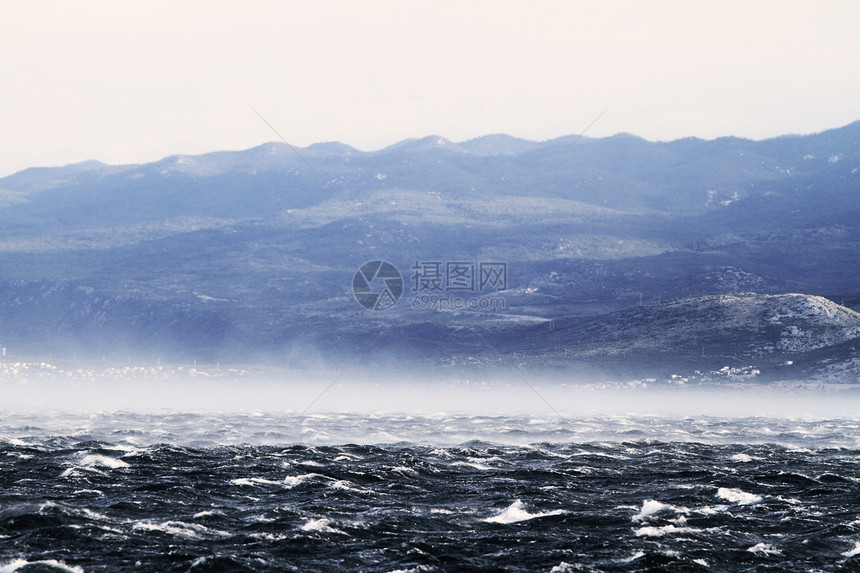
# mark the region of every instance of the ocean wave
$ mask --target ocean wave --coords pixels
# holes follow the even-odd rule
[[[188,523],[180,521],[169,521],[161,522],[141,521],[133,524],[132,529],[139,531],[164,533],[175,536],[191,538],[210,537],[229,537],[231,534],[225,531],[214,530],[202,525],[194,523]]]
[[[563,514],[567,512],[561,509],[544,512],[529,513],[521,500],[517,499],[509,506],[496,515],[483,520],[489,523],[510,524],[540,518]]]
[[[728,488],[722,487],[718,489],[716,496],[720,498],[739,505],[747,505],[759,503],[762,501],[762,497],[754,494],[748,493],[736,488]]]
[[[285,424],[292,418],[271,416],[201,418],[188,413],[118,419],[131,425],[171,427],[174,443],[148,443],[142,433],[107,434],[107,443],[93,427],[72,436],[50,432],[50,424],[21,426],[20,443],[0,442],[0,565],[25,573],[29,563],[43,562],[43,571],[253,571],[257,572],[358,570],[371,572],[468,570],[571,571],[736,570],[788,563],[791,570],[835,570],[860,556],[860,510],[855,502],[860,470],[860,449],[824,446],[839,438],[839,422],[803,423],[807,443],[795,434],[801,426],[796,420],[738,420],[612,418],[605,428],[651,428],[656,436],[685,436],[690,439],[665,441],[646,434],[601,435],[598,440],[571,433],[526,444],[500,444],[474,436],[451,446],[431,441],[388,444],[221,444],[195,440],[202,435],[217,435],[224,424],[231,424],[230,435],[257,432],[256,419]],[[330,425],[329,435],[354,424],[394,425],[401,436],[407,424],[431,425],[436,418],[375,416],[371,419],[316,415],[311,423]],[[562,422],[542,418],[486,418],[479,422],[443,416],[453,431],[468,425],[489,429],[521,425],[541,437]],[[773,435],[790,435],[792,444],[712,442],[694,437],[752,435],[757,425],[769,427]],[[581,422],[593,433],[596,419]],[[849,422],[845,434],[855,433],[857,424]],[[58,477],[72,467],[76,475]]]
[[[5,564],[0,564],[0,573],[25,573],[29,572],[38,573],[84,573],[83,569],[79,567],[68,566],[61,561],[53,560],[45,560],[29,561],[22,559],[17,559]]]

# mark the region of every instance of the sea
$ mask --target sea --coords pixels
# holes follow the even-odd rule
[[[387,572],[505,571],[509,572],[768,571],[860,571],[860,421],[837,395],[833,416],[820,406],[805,413],[759,414],[742,409],[739,413],[638,413],[629,402],[618,411],[568,412],[540,404],[528,413],[288,411],[93,410],[26,411],[0,407],[0,573],[363,571]]]

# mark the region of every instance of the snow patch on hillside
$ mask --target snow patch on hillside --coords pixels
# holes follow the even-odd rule
[[[786,294],[767,297],[773,302],[769,311],[770,315],[768,319],[771,323],[778,324],[785,320],[793,320],[802,319],[817,325],[842,326],[847,327],[860,325],[860,313],[841,306],[823,297],[798,294]]]

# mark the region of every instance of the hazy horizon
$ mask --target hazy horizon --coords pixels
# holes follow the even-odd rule
[[[0,26],[0,68],[9,87],[0,114],[0,132],[15,135],[0,140],[0,174],[7,175],[31,166],[62,165],[93,159],[112,164],[149,162],[168,155],[252,147],[273,139],[271,131],[254,113],[256,109],[290,143],[304,147],[315,141],[341,141],[362,150],[378,149],[414,135],[439,134],[457,142],[496,132],[538,141],[581,132],[604,110],[609,110],[588,132],[598,138],[625,131],[657,142],[692,136],[707,139],[730,135],[758,140],[787,133],[812,133],[856,121],[860,84],[851,72],[860,66],[860,38],[855,31],[860,5],[853,2],[676,2],[501,2],[303,2],[242,4],[227,2],[117,4],[92,0],[73,4],[6,2]]]

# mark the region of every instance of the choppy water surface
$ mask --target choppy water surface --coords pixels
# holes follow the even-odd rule
[[[860,569],[860,419],[603,417],[562,419],[552,417],[315,415],[311,416],[103,413],[92,415],[17,415],[0,413],[0,572],[79,571],[581,571],[791,571]]]

